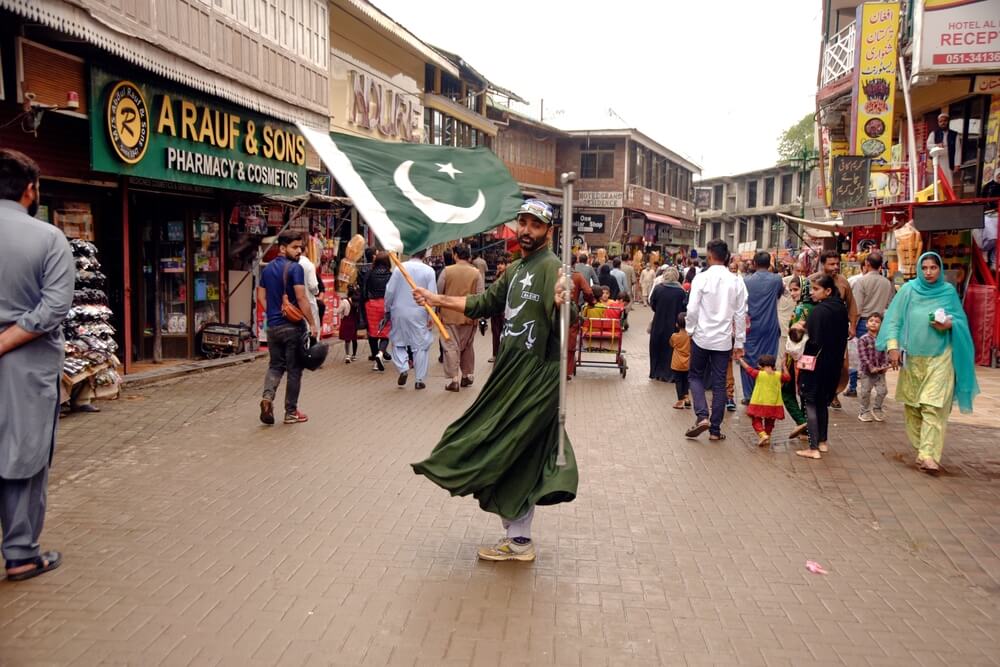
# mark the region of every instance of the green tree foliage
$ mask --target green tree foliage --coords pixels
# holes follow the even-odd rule
[[[801,155],[804,149],[811,153],[814,149],[814,113],[808,113],[798,122],[783,132],[779,139],[778,150],[779,160],[784,161]]]

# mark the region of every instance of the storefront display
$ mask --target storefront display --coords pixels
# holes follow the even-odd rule
[[[66,353],[62,383],[62,400],[78,405],[87,403],[93,398],[114,398],[118,396],[120,385],[120,363],[116,355],[118,347],[115,341],[115,331],[110,322],[113,315],[105,292],[106,276],[102,273],[96,246],[85,240],[71,238],[70,242],[76,265],[76,278],[73,304],[63,324]]]

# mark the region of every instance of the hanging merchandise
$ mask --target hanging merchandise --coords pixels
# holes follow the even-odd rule
[[[356,263],[364,256],[365,244],[364,238],[360,235],[355,235],[347,245],[345,256],[341,261],[337,278],[338,284],[337,292],[346,293],[348,285],[355,284],[358,274]]]
[[[65,358],[62,383],[64,402],[72,400],[74,407],[88,402],[93,398],[117,398],[120,391],[120,363],[116,355],[118,345],[114,339],[115,331],[110,322],[113,315],[105,292],[106,277],[100,270],[97,247],[87,241],[71,238],[70,243],[76,265],[76,280],[73,304],[63,324],[65,343]]]

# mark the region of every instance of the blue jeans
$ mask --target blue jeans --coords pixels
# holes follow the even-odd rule
[[[856,340],[867,333],[867,319],[863,317],[859,317],[856,328]],[[849,391],[856,391],[858,379],[858,371],[854,368],[849,368]]]
[[[726,398],[726,366],[731,363],[731,350],[718,351],[702,349],[692,341],[689,371],[689,382],[693,407],[698,421],[710,419],[710,434],[721,435],[721,425],[725,414]],[[705,379],[706,370],[709,374],[709,384],[713,393],[711,411],[711,416],[707,405]]]

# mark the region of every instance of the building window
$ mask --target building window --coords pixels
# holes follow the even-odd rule
[[[736,208],[736,198],[735,194],[727,197],[726,210],[730,212],[735,212]]]
[[[713,188],[713,201],[712,208],[715,210],[721,210],[723,206],[723,185],[714,185]]]
[[[757,181],[749,181],[746,185],[747,198],[746,201],[747,208],[756,208],[757,204]]]
[[[773,177],[765,178],[764,199],[764,206],[774,206],[774,196],[775,180]]]
[[[758,247],[764,247],[764,219],[758,216],[754,218],[754,235],[753,239],[757,244]]]
[[[614,165],[615,147],[614,143],[594,143],[588,142],[581,145],[580,177],[584,179],[609,179],[614,178]]]
[[[790,204],[793,196],[793,174],[785,174],[781,176],[780,199],[780,204]]]

